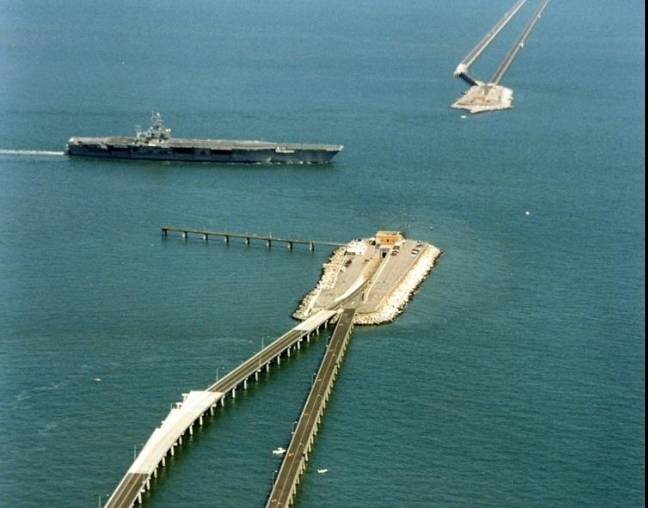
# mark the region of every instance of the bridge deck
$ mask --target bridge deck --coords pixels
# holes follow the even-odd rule
[[[350,338],[356,308],[344,310],[341,315],[328,345],[323,359],[302,412],[280,469],[276,478],[266,506],[268,508],[286,508],[292,504],[300,477],[305,469],[309,454],[338,371]]]
[[[164,466],[167,453],[172,452],[187,431],[191,433],[196,422],[201,422],[204,415],[220,401],[224,402],[226,396],[235,397],[237,387],[242,384],[246,385],[248,379],[258,374],[264,367],[268,367],[273,360],[278,359],[304,338],[328,323],[339,311],[335,310],[324,310],[318,312],[277,339],[222,378],[203,390],[190,392],[183,401],[176,404],[160,427],[155,429],[129,469],[108,500],[104,508],[129,508],[141,500],[142,493],[149,488],[151,475],[155,475],[159,466]]]
[[[528,0],[518,0],[511,9],[508,10],[503,16],[468,54],[459,64],[455,71],[455,76],[460,76],[463,74],[467,74],[469,68],[485,50],[495,38],[499,34],[526,2]]]
[[[239,385],[256,373],[261,371],[262,367],[269,363],[306,336],[313,332],[333,318],[339,312],[336,310],[326,310],[316,313],[307,320],[302,322],[267,346],[256,354],[231,371],[225,376],[208,387],[206,390],[226,393],[231,392]]]
[[[549,0],[543,0],[537,9],[533,14],[530,20],[523,30],[513,46],[500,65],[491,79],[490,83],[497,85],[499,84],[508,70],[520,49],[522,49],[526,40],[541,17],[549,2]]]

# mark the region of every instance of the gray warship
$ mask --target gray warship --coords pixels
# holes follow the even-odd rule
[[[329,162],[337,153],[343,149],[343,145],[287,143],[279,143],[255,140],[221,140],[173,138],[170,129],[165,126],[160,113],[153,113],[150,127],[145,130],[137,129],[134,137],[73,137],[69,139],[64,152],[70,156],[122,159],[227,163],[270,163],[293,164],[324,164]]]

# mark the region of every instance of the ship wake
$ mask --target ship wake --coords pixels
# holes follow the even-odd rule
[[[33,150],[14,149],[0,149],[0,155],[4,155],[27,156],[63,156],[65,152],[61,151]]]

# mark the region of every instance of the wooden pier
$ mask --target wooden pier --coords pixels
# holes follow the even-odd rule
[[[172,226],[162,226],[161,231],[163,236],[167,237],[169,233],[175,233],[180,234],[183,239],[187,239],[191,235],[199,237],[206,241],[213,237],[222,238],[225,243],[229,243],[230,239],[240,239],[244,240],[245,245],[249,245],[253,241],[257,241],[264,242],[267,247],[272,247],[272,243],[281,243],[286,245],[288,249],[292,250],[295,245],[306,245],[310,251],[314,251],[316,245],[320,245],[338,247],[345,244],[328,241],[297,239],[293,239],[282,237],[275,237],[270,234],[266,235],[243,233],[237,233],[221,231],[207,230],[187,228]]]

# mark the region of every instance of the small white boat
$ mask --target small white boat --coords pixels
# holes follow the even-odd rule
[[[328,469],[324,468],[322,469],[317,469],[318,474],[326,474],[328,471]]]
[[[273,455],[281,456],[285,454],[286,450],[286,449],[285,449],[281,447],[277,448],[272,451]]]

